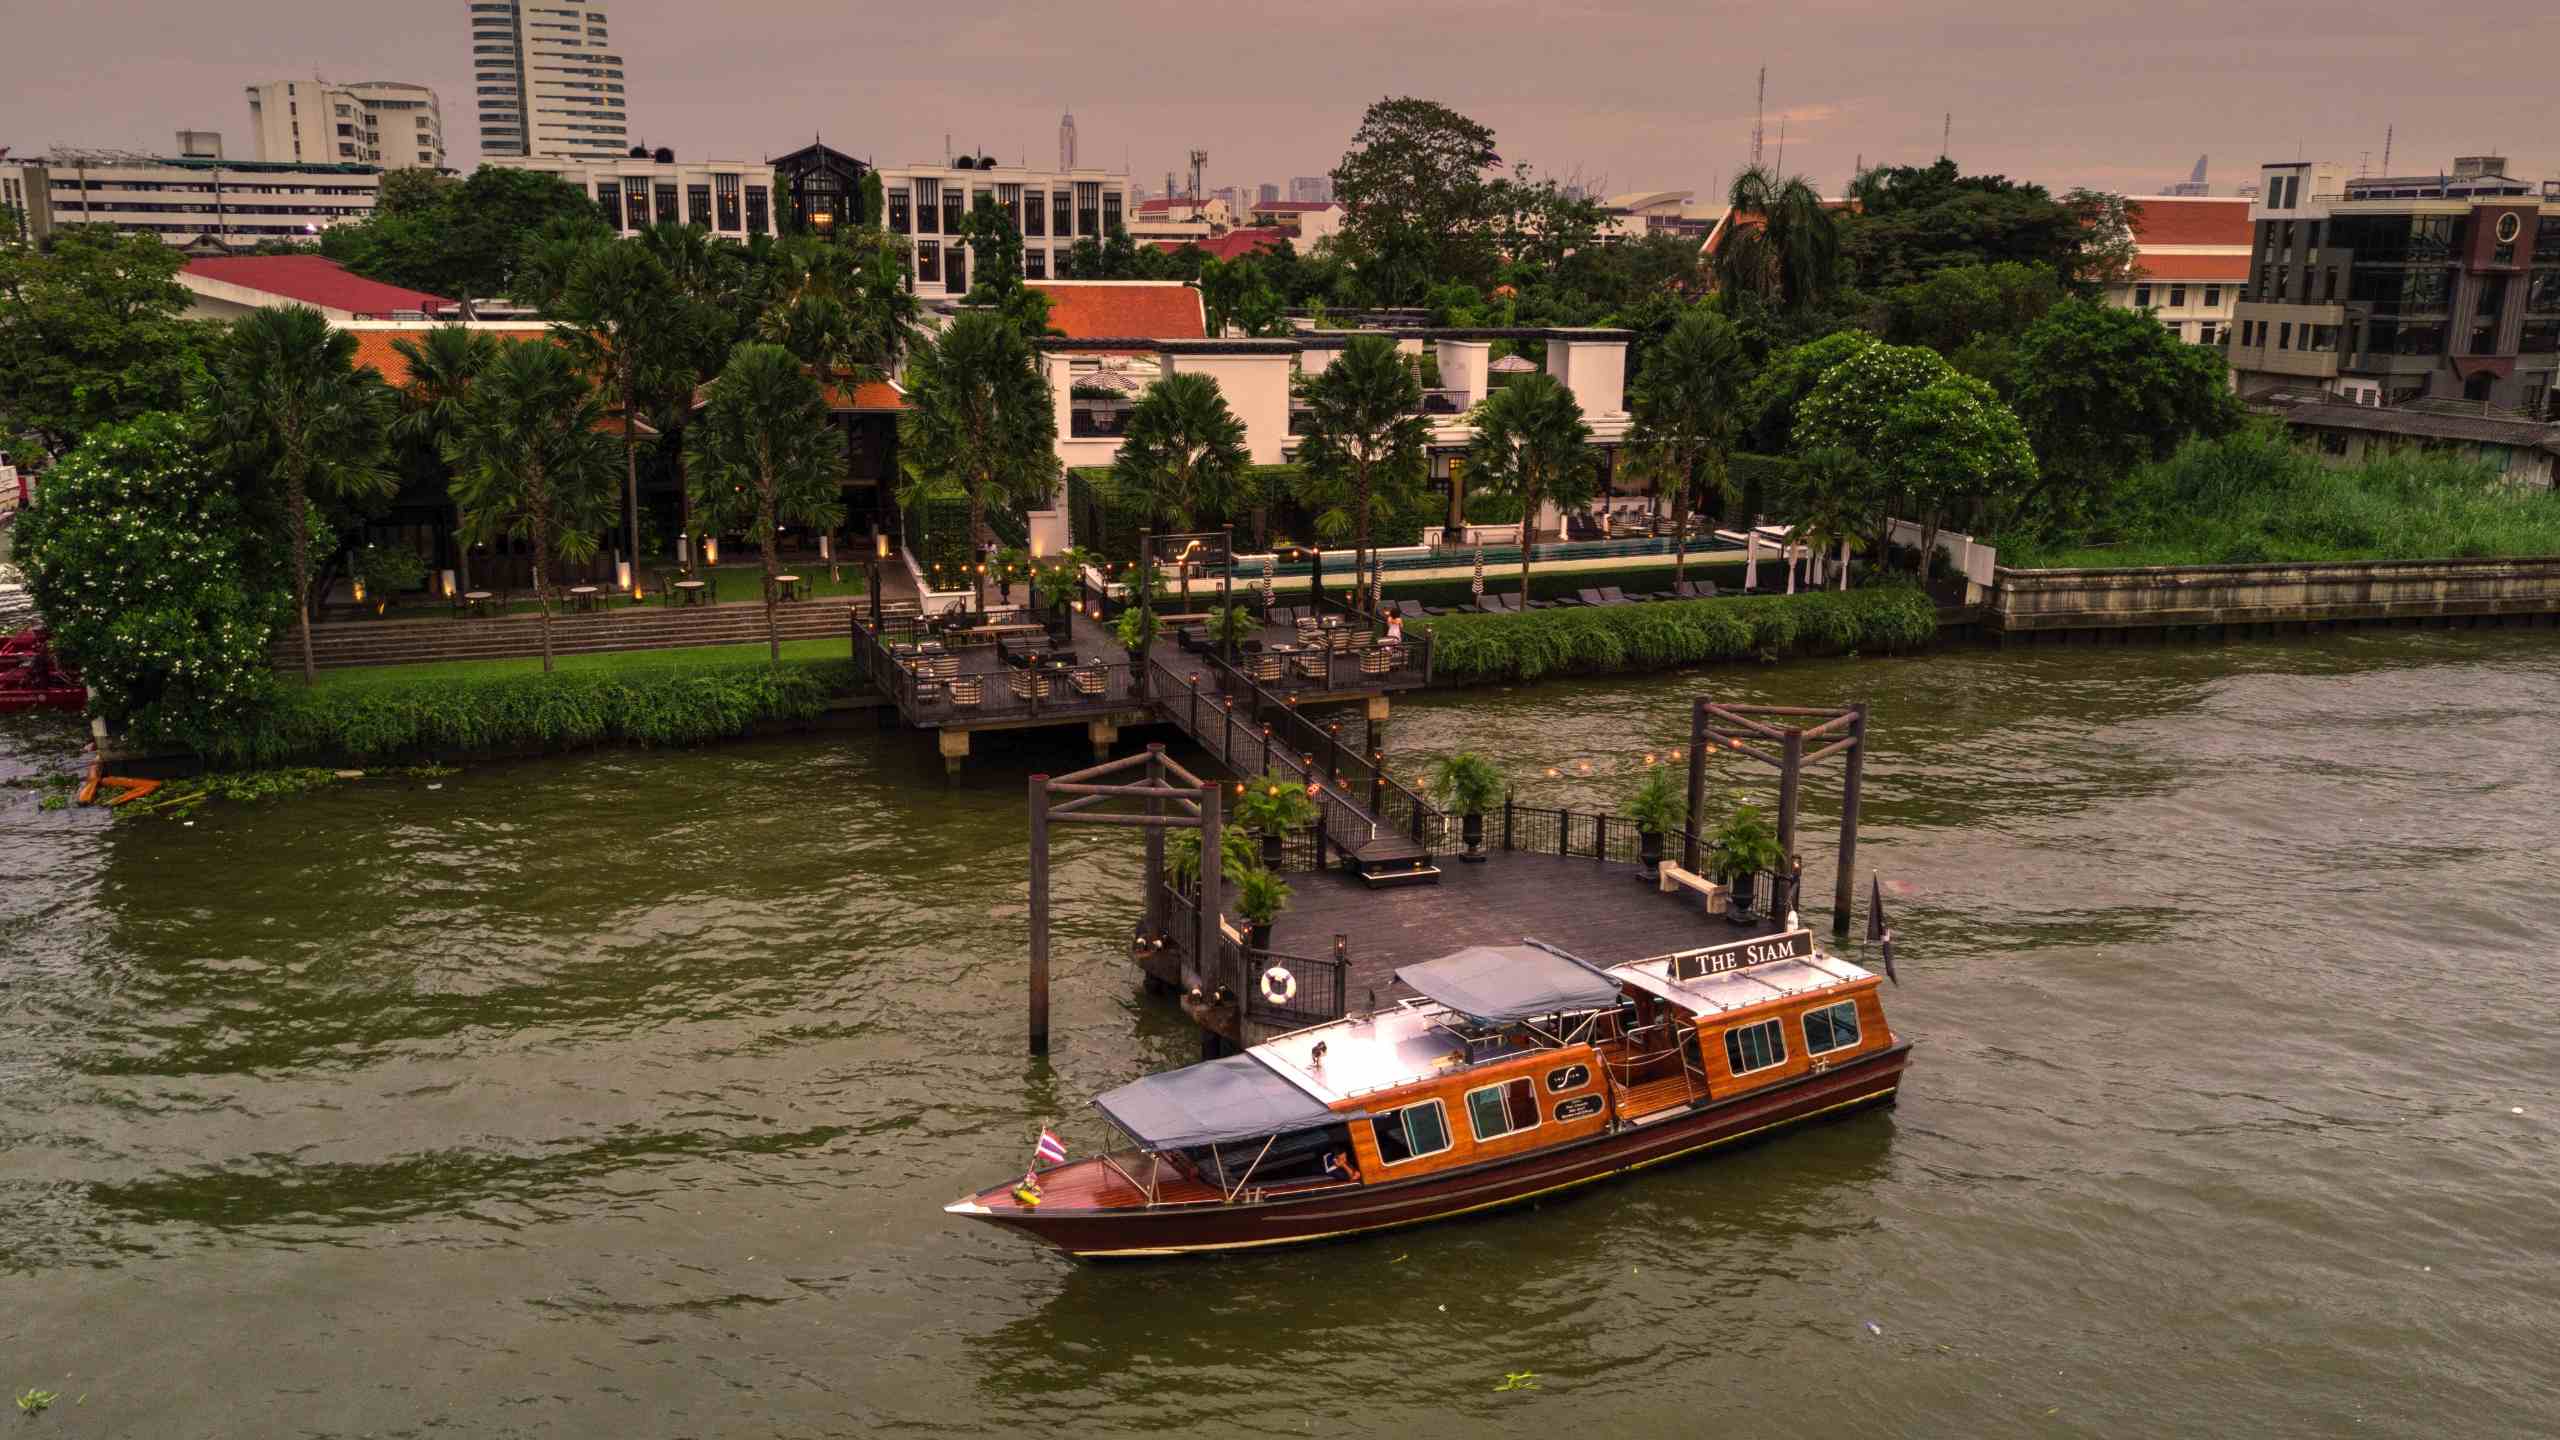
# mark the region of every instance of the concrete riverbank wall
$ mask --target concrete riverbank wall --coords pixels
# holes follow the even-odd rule
[[[2202,631],[2231,637],[2372,625],[2428,623],[2547,623],[2560,614],[2560,556],[2523,559],[2431,560],[2057,570],[1997,569],[1986,615],[1992,633],[2004,640],[2065,637],[2074,632]]]

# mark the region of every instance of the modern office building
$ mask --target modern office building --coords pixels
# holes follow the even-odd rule
[[[775,167],[762,161],[679,161],[672,150],[635,148],[619,158],[492,157],[485,164],[551,174],[595,197],[608,222],[623,234],[632,234],[662,220],[679,221],[727,238],[778,234]]]
[[[622,57],[611,49],[606,5],[599,0],[546,4],[531,0],[468,0],[481,156],[616,158],[629,146]]]
[[[920,295],[958,297],[969,289],[969,258],[965,244],[955,238],[965,217],[982,197],[1005,209],[1023,238],[1025,278],[1039,280],[1060,275],[1067,253],[1079,239],[1101,240],[1126,227],[1133,213],[1128,175],[1093,169],[1055,171],[1000,166],[990,157],[961,157],[940,164],[879,166],[886,207],[886,229],[907,240],[912,249],[911,284]]]
[[[2250,208],[2254,247],[2228,350],[2236,384],[2244,400],[2279,391],[2320,390],[2366,406],[2397,406],[2424,399],[2459,399],[2539,419],[2552,413],[2554,380],[2560,380],[2560,181],[2527,182],[2508,176],[2503,156],[2458,158],[2448,172],[2422,176],[2356,177],[2334,162],[2284,162],[2261,166],[2260,193]]]
[[[183,131],[181,155],[155,156],[120,150],[61,148],[49,155],[0,160],[0,195],[18,195],[30,239],[40,240],[62,225],[102,224],[133,233],[151,234],[173,246],[244,247],[270,240],[309,240],[328,227],[363,218],[374,210],[382,169],[371,164],[232,161],[221,158],[218,134]]]
[[[2228,332],[2250,264],[2250,201],[2237,197],[2161,196],[2132,199],[2129,216],[2136,248],[2134,272],[2122,282],[2106,287],[2105,299],[2118,307],[2148,310],[2182,340],[2218,346]]]
[[[437,95],[430,87],[399,82],[370,81],[339,84],[315,79],[274,81],[245,87],[257,160],[269,162],[317,162],[373,164],[389,168],[445,168],[446,150]]]
[[[1302,176],[1293,178],[1289,181],[1287,198],[1294,202],[1329,202],[1333,199],[1331,179],[1325,176]]]

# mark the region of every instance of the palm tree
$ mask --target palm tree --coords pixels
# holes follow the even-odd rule
[[[577,361],[559,346],[526,342],[503,348],[470,389],[459,424],[444,450],[456,473],[453,491],[463,511],[465,538],[476,541],[514,536],[530,542],[545,673],[553,667],[550,593],[552,557],[581,564],[597,550],[595,533],[612,509],[614,446],[603,401]]]
[[[396,390],[400,412],[390,428],[393,440],[415,447],[414,453],[433,457],[433,466],[443,471],[442,448],[447,437],[460,425],[470,387],[491,361],[502,343],[495,335],[456,324],[439,326],[427,332],[423,341],[402,337],[392,341],[408,370],[407,381]],[[450,494],[450,473],[444,470],[444,481]],[[468,581],[467,558],[462,568]]]
[[[236,322],[213,358],[205,393],[216,445],[225,462],[271,474],[282,482],[286,525],[290,532],[298,628],[306,683],[316,680],[311,623],[312,500],[384,498],[393,493],[397,481],[385,466],[393,402],[376,371],[355,366],[356,335],[330,326],[316,310],[299,305],[261,309]]]
[[[914,507],[945,486],[956,485],[969,506],[968,543],[974,552],[992,507],[1018,508],[1049,502],[1059,477],[1053,396],[1028,338],[996,311],[968,310],[957,316],[939,338],[916,349],[907,372],[908,397],[900,418],[899,461],[908,478],[900,493],[900,505]],[[976,587],[983,602],[983,576]]]
[[[1241,491],[1251,462],[1243,423],[1233,414],[1216,382],[1205,374],[1177,373],[1151,384],[1131,410],[1113,469],[1124,493],[1147,496],[1151,513],[1186,529],[1196,529],[1204,512],[1226,513]]]
[[[635,429],[643,369],[666,363],[665,352],[673,333],[674,289],[665,268],[645,245],[609,238],[596,240],[574,261],[556,305],[554,329],[612,395],[614,421],[621,434],[625,478],[624,511],[634,584],[638,581],[640,558]]]
[[[845,467],[844,447],[831,421],[821,386],[789,351],[778,345],[748,343],[737,346],[710,388],[707,406],[690,439],[696,505],[713,514],[724,528],[759,534],[765,579],[764,598],[771,659],[779,661],[776,532],[785,523],[830,530],[842,522],[841,488]]]
[[[1411,505],[1428,472],[1429,423],[1422,414],[1423,396],[1419,376],[1388,336],[1359,334],[1349,342],[1340,358],[1320,373],[1305,387],[1311,430],[1296,452],[1310,482],[1309,495],[1319,506],[1318,527],[1337,531],[1347,527],[1355,539],[1355,573],[1368,564],[1375,509],[1382,498],[1401,508]]]
[[[1754,165],[1737,174],[1730,191],[1724,238],[1715,257],[1719,286],[1732,293],[1749,293],[1788,309],[1798,309],[1821,298],[1834,287],[1840,254],[1836,221],[1810,182],[1799,176],[1780,177],[1772,168]]]
[[[1468,479],[1496,493],[1519,499],[1522,509],[1520,602],[1527,604],[1536,521],[1542,504],[1551,501],[1564,513],[1589,502],[1594,492],[1594,457],[1588,447],[1591,431],[1571,390],[1548,374],[1526,374],[1496,392],[1477,408],[1477,433],[1468,453]]]
[[[1726,463],[1742,420],[1743,397],[1751,376],[1737,329],[1721,314],[1702,306],[1685,312],[1648,358],[1631,401],[1635,419],[1630,442],[1640,462],[1673,484],[1676,523],[1675,583],[1685,580],[1686,541],[1690,515],[1698,502],[1711,494],[1729,503],[1732,492]]]
[[[842,376],[848,385],[879,376],[878,370],[868,363],[870,344],[853,309],[831,294],[805,292],[774,305],[757,320],[756,338],[783,348],[830,382]]]

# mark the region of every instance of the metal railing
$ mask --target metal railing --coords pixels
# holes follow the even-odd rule
[[[859,614],[852,618],[855,656],[875,688],[892,699],[907,723],[928,728],[986,719],[1022,719],[1129,708],[1145,703],[1137,691],[1135,667],[1127,662],[1090,661],[1070,666],[1020,666],[1007,662],[997,644],[961,645],[932,656],[903,656],[891,649],[900,635],[921,635],[921,631],[886,628],[875,634]]]
[[[1165,887],[1168,931],[1159,937],[1138,936],[1141,941],[1155,940],[1176,957],[1178,973],[1205,995],[1215,997],[1222,991],[1238,1003],[1241,1018],[1246,1022],[1290,1029],[1340,1019],[1346,1012],[1349,963],[1346,955],[1307,955],[1253,948],[1221,930],[1217,956],[1205,966],[1198,955],[1199,918],[1196,894],[1168,881]],[[1287,971],[1285,984],[1275,977],[1267,995],[1264,980],[1274,967]]]

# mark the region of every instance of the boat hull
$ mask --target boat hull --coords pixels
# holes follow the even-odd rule
[[[1830,1071],[1561,1147],[1405,1182],[1345,1187],[1259,1203],[1107,1209],[1012,1209],[961,1201],[950,1212],[1008,1227],[1086,1258],[1137,1258],[1260,1248],[1312,1242],[1438,1220],[1505,1206],[1764,1135],[1799,1124],[1893,1102],[1907,1061],[1907,1041]]]

